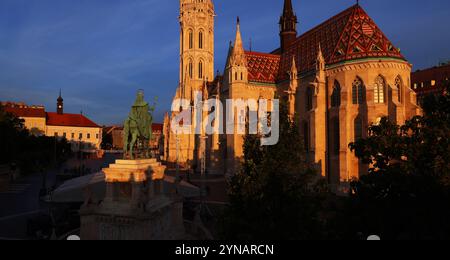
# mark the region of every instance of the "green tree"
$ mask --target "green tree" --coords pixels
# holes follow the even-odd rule
[[[221,232],[222,238],[243,240],[252,239],[298,239],[319,238],[321,233],[322,221],[320,217],[320,207],[326,193],[322,184],[316,173],[307,162],[306,154],[300,133],[296,124],[290,121],[287,115],[287,109],[285,105],[281,105],[280,114],[280,139],[277,145],[267,147],[261,146],[259,136],[246,135],[244,145],[244,155],[241,172],[237,173],[232,179],[229,190],[230,205],[225,211],[221,221]]]
[[[353,228],[357,230],[381,235],[385,238],[392,239],[401,239],[450,238],[450,119],[450,83],[446,81],[447,90],[443,96],[428,96],[424,102],[424,115],[415,117],[401,126],[389,122],[387,118],[382,119],[379,125],[372,125],[369,130],[369,137],[350,144],[350,147],[362,161],[370,165],[369,173],[352,183],[352,210],[351,214],[358,217]]]

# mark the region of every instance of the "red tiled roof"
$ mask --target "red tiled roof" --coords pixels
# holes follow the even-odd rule
[[[13,106],[6,106],[3,108],[5,112],[11,113],[17,117],[28,118],[45,118],[46,116],[45,109],[43,108],[22,107]]]
[[[248,80],[253,82],[270,83],[275,83],[276,81],[280,63],[280,55],[268,54],[264,53],[252,52],[246,51],[245,54],[247,59],[248,75]]]
[[[305,72],[313,70],[317,56],[319,43],[327,64],[332,64],[345,61],[364,58],[377,57],[387,57],[405,59],[397,48],[396,49],[375,23],[363,9],[360,5],[355,5],[350,8],[335,16],[325,22],[302,35],[283,53],[281,60],[279,79],[282,80],[287,78],[287,72],[291,66],[293,55],[295,57],[299,72]]]
[[[58,114],[53,112],[49,112],[48,114],[47,112],[47,125],[52,126],[59,126],[80,127],[84,127],[101,128],[98,125],[83,115],[79,114]]]
[[[153,123],[152,126],[152,132],[162,132],[163,130],[163,124]]]

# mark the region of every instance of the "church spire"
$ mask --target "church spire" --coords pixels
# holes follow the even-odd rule
[[[235,66],[244,66],[246,65],[245,52],[243,46],[242,38],[240,30],[240,20],[238,16],[237,21],[236,36],[234,45],[231,56],[231,64]]]
[[[293,10],[292,1],[290,0],[284,0],[284,6],[282,15],[280,18],[280,31],[281,51],[285,51],[292,43],[296,39],[297,35],[297,25],[298,21],[296,16]]]

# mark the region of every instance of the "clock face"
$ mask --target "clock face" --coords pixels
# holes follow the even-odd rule
[[[61,109],[62,107],[63,106],[59,106],[57,107]]]

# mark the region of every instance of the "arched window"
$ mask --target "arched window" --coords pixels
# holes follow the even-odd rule
[[[313,91],[311,87],[308,87],[306,91],[306,111],[309,111],[313,109]]]
[[[383,77],[379,76],[378,76],[375,81],[374,90],[374,102],[378,104],[385,103],[385,81]]]
[[[400,76],[397,76],[396,80],[395,81],[395,87],[397,88],[398,92],[398,102],[400,102],[401,103],[403,99],[402,100],[403,96],[403,90],[402,92],[403,87],[403,83],[402,80]]]
[[[238,74],[239,73],[235,72],[235,79],[237,82],[238,78]]]
[[[204,62],[200,61],[198,67],[199,71],[198,72],[199,79],[203,79],[203,63]]]
[[[311,151],[310,150],[309,146],[310,148],[309,139],[310,139],[309,134],[309,124],[306,122],[304,122],[303,127],[303,134],[305,150],[307,152]]]
[[[190,79],[194,78],[193,77],[193,64],[191,60],[189,62],[188,71]]]
[[[193,49],[194,43],[194,41],[193,36],[194,38],[193,31],[191,30],[189,30],[189,39],[188,37],[189,43],[189,49]]]
[[[340,107],[341,105],[341,87],[338,81],[335,81],[334,84],[331,100],[331,106],[334,107]]]
[[[358,116],[354,121],[354,135],[355,141],[357,141],[363,138],[363,124],[362,120],[360,116]]]
[[[199,33],[199,49],[203,49],[203,33],[201,30]]]
[[[358,76],[353,83],[352,86],[352,98],[353,104],[357,104],[361,105],[365,103],[365,95],[366,95],[365,91],[365,87],[363,82]]]
[[[332,135],[333,137],[332,148],[334,155],[339,155],[340,149],[340,124],[339,119],[335,118],[332,123],[333,131]]]

